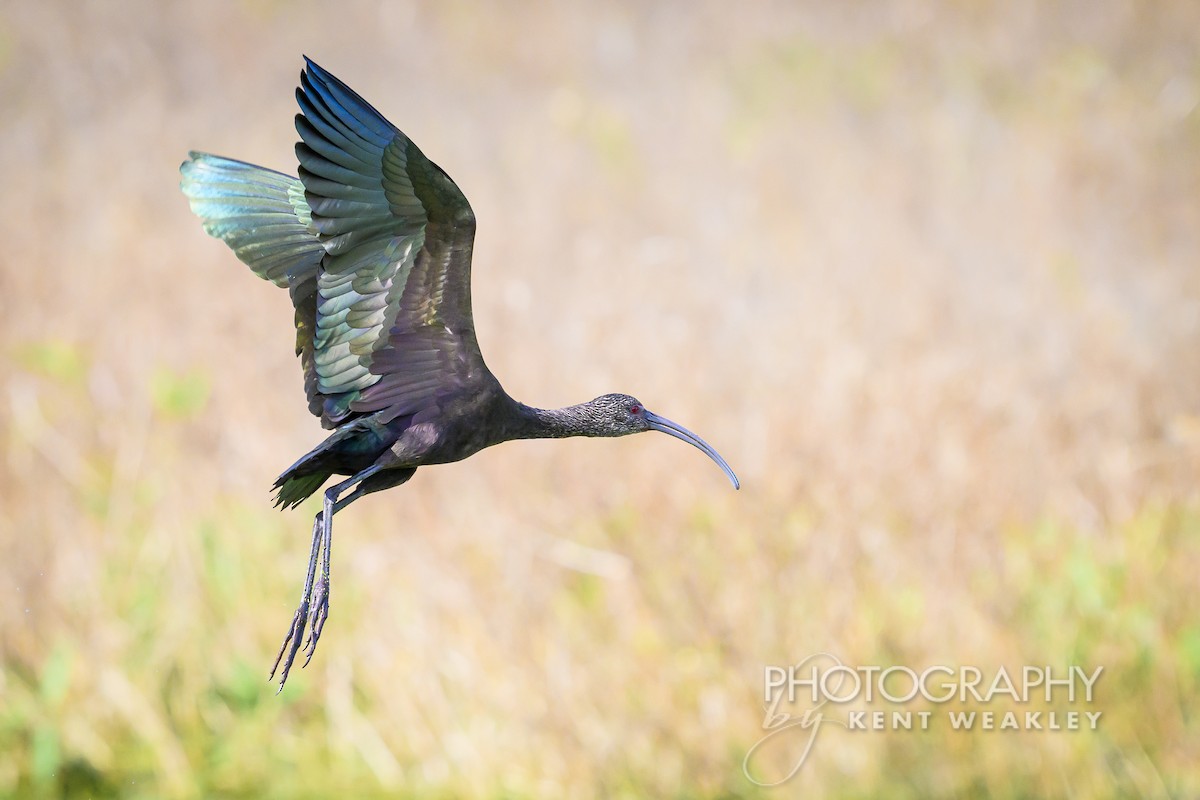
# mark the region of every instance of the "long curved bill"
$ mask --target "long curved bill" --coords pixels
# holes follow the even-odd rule
[[[714,449],[698,436],[680,425],[665,418],[646,410],[644,416],[652,430],[663,432],[688,443],[701,450],[719,466],[730,480],[735,489],[740,489],[740,482],[728,464]]]

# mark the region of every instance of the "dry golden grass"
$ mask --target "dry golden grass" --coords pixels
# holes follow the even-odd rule
[[[0,265],[0,587],[0,795],[545,797],[1190,796],[1200,795],[1200,619],[1194,597],[1200,566],[1200,8],[1190,2],[877,4],[663,4],[274,3],[0,4],[0,212],[5,233]],[[269,511],[270,480],[323,435],[305,409],[285,294],[256,279],[202,231],[177,189],[177,163],[194,147],[290,170],[299,54],[308,53],[371,99],[459,182],[480,218],[474,281],[477,328],[490,366],[517,398],[555,406],[622,389],[701,433],[724,453],[744,481],[736,495],[702,456],[662,437],[504,445],[365,501],[338,515],[332,618],[315,661],[276,699],[264,677],[301,587],[310,515]],[[759,790],[742,775],[742,756],[762,734],[762,669],[820,651],[860,664],[1103,665],[1099,732],[826,734],[800,774],[783,788]]]

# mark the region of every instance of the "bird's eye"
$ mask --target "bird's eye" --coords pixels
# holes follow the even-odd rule
[[[636,415],[636,414],[640,413],[641,409],[640,405],[635,404],[630,407],[630,414]]]

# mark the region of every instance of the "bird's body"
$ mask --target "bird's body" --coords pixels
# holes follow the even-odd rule
[[[476,220],[465,197],[451,179],[368,103],[310,60],[296,95],[302,113],[297,115],[299,178],[231,159],[194,152],[181,167],[183,191],[210,234],[225,241],[257,275],[288,289],[295,309],[296,351],[303,365],[310,409],[333,434],[283,472],[275,483],[277,504],[291,508],[321,488],[335,474],[349,477],[325,491],[323,510],[316,515],[308,575],[300,604],[275,664],[282,662],[281,689],[310,622],[307,656],[311,659],[328,612],[329,564],[333,513],[359,497],[406,482],[418,467],[462,460],[487,447],[512,439],[623,435],[657,429],[694,444],[715,460],[737,486],[736,476],[713,449],[685,429],[650,412],[629,395],[612,394],[562,409],[542,410],[511,399],[485,365],[476,338],[471,310],[470,267]]]

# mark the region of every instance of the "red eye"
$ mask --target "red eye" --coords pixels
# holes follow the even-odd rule
[[[636,414],[640,413],[641,409],[640,405],[633,405],[630,410],[630,414]]]

